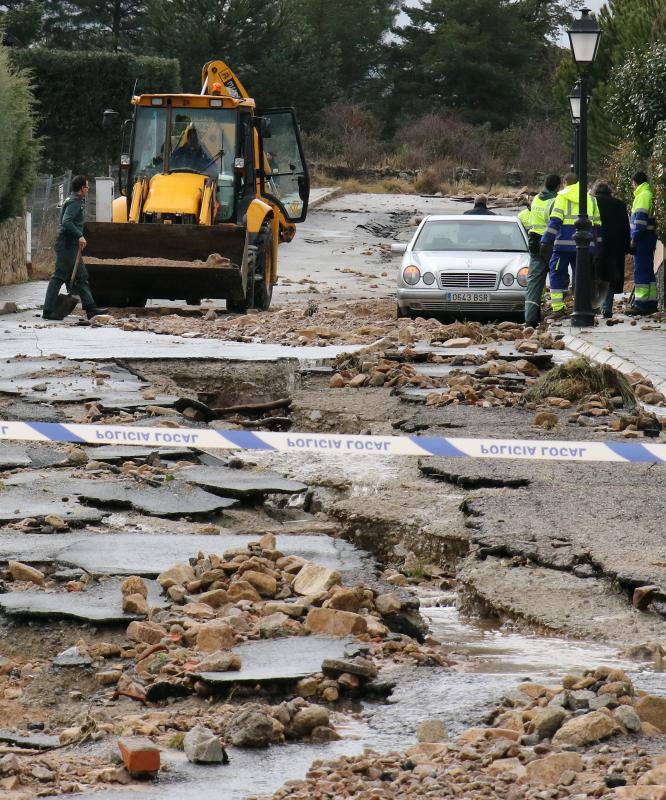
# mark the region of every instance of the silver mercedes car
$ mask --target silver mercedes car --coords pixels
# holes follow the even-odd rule
[[[409,245],[393,245],[394,252],[404,252],[398,276],[397,309],[399,317],[436,315],[460,318],[488,319],[523,316],[529,259],[527,234],[515,216],[467,215],[432,215],[423,219]]]

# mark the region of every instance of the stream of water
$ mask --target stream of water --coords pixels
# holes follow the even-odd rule
[[[367,746],[380,750],[404,749],[414,743],[416,726],[423,718],[442,718],[452,736],[467,727],[479,724],[492,705],[523,679],[554,684],[565,673],[604,664],[625,669],[639,687],[657,694],[666,694],[666,672],[656,670],[653,664],[631,661],[621,656],[616,648],[600,643],[529,634],[503,629],[486,621],[469,620],[460,616],[455,606],[455,593],[426,594],[422,598],[422,612],[430,620],[432,635],[442,641],[456,664],[452,669],[421,667],[382,674],[399,682],[388,703],[362,703],[354,717],[340,726],[341,740],[327,745],[291,744],[260,751],[229,749],[230,763],[228,767],[191,765],[182,754],[169,753],[165,759],[171,773],[160,778],[159,784],[149,784],[132,791],[127,788],[85,795],[89,800],[135,796],[149,800],[189,800],[222,797],[226,800],[245,800],[248,796],[271,793],[288,780],[303,777],[314,759],[334,759],[344,754],[358,754]]]

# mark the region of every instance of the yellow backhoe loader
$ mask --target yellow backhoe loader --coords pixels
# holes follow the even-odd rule
[[[148,298],[180,300],[196,305],[204,298],[226,298],[228,310],[244,313],[249,308],[268,309],[278,274],[278,243],[292,240],[296,224],[306,218],[309,192],[309,178],[294,110],[289,107],[258,112],[241,83],[223,61],[215,60],[203,66],[201,94],[156,94],[133,96],[134,115],[122,128],[129,138],[129,151],[121,153],[120,196],[113,200],[110,219],[87,223],[85,259],[97,304],[108,306],[143,306]],[[119,115],[110,109],[103,118],[107,128]]]

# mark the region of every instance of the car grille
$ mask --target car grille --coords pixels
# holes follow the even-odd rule
[[[465,312],[473,312],[522,313],[524,310],[524,301],[497,301],[485,303],[458,303],[441,300],[423,301],[419,300],[414,306],[418,305],[417,314],[419,310],[434,312],[458,312],[462,314]]]
[[[441,288],[470,289],[496,289],[497,277],[496,273],[488,273],[482,272],[478,273],[458,272],[440,272],[439,279]]]

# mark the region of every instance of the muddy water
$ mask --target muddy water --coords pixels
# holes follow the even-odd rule
[[[196,766],[188,763],[182,754],[170,753],[165,760],[169,768],[157,784],[148,783],[132,792],[127,789],[98,792],[84,797],[117,799],[135,796],[152,800],[182,800],[186,798],[215,798],[223,796],[227,800],[243,800],[250,796],[273,793],[286,780],[303,777],[314,759],[334,759],[344,754],[358,754],[367,746],[380,750],[404,749],[414,743],[416,724],[429,717],[442,718],[452,736],[467,727],[479,724],[492,706],[522,679],[554,684],[565,672],[605,664],[626,669],[639,687],[658,694],[666,694],[666,672],[656,670],[652,664],[629,661],[614,647],[594,642],[569,640],[555,636],[540,636],[501,628],[485,620],[469,620],[460,616],[455,606],[455,593],[423,593],[421,597],[422,611],[430,622],[432,635],[439,639],[457,663],[451,670],[423,667],[383,672],[381,677],[397,681],[396,689],[388,703],[364,703],[354,709],[353,717],[339,726],[341,741],[322,746],[294,744],[257,751],[229,748],[230,766]]]
[[[455,593],[422,596],[422,613],[429,619],[432,635],[441,641],[456,663],[452,671],[418,668],[397,676],[399,683],[388,706],[368,708],[363,716],[376,736],[376,745],[384,748],[414,742],[414,731],[419,721],[434,716],[444,720],[450,732],[454,734],[467,727],[479,724],[491,706],[499,700],[504,692],[524,680],[555,684],[566,672],[603,665],[625,669],[638,687],[657,694],[666,694],[666,672],[649,663],[631,661],[621,655],[617,648],[596,642],[571,640],[555,636],[541,636],[501,628],[493,622],[461,618],[455,606]]]

